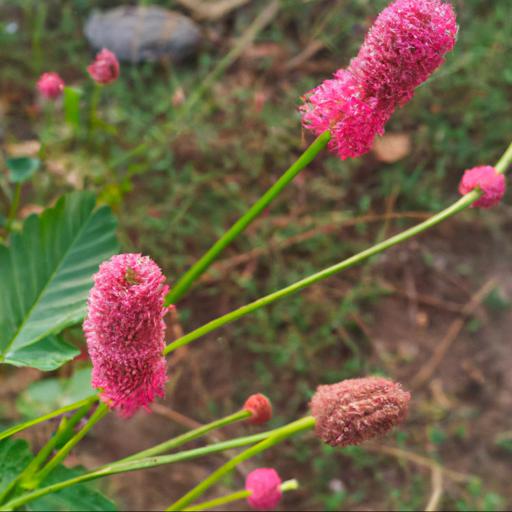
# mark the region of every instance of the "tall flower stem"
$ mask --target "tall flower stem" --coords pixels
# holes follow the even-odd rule
[[[9,232],[16,217],[16,215],[19,205],[21,196],[21,192],[22,184],[20,183],[16,183],[13,198],[9,209],[6,227]]]
[[[187,432],[181,435],[145,450],[132,455],[116,462],[127,462],[157,455],[169,451],[198,438],[216,429],[247,419],[251,416],[251,412],[247,410],[242,410],[224,418],[217,420]]]
[[[71,438],[55,455],[40,471],[35,474],[33,478],[35,482],[42,482],[67,456],[71,451],[93,427],[97,423],[109,412],[108,406],[101,402],[98,407],[80,431]]]
[[[214,499],[192,506],[186,508],[183,512],[199,512],[237,501],[247,498],[252,494],[252,491],[242,490],[237,492]],[[293,479],[282,483],[280,487],[282,493],[298,489],[299,486],[297,480]]]
[[[277,432],[266,439],[244,451],[230,460],[214,472],[166,510],[169,511],[178,511],[182,510],[199,497],[208,489],[237,467],[237,465],[257,455],[294,435],[313,428],[315,424],[315,419],[310,416],[296,421],[282,428]]]
[[[20,507],[43,496],[56,492],[71,486],[111,475],[146,469],[174,463],[186,461],[232,449],[252,445],[268,438],[297,423],[311,423],[311,428],[314,424],[314,418],[306,417],[295,422],[276,429],[253,435],[234,439],[174,454],[140,459],[121,463],[117,462],[103,466],[73,478],[53,484],[15,498],[4,505],[0,507],[0,511],[9,511]]]
[[[26,429],[61,415],[62,414],[78,409],[91,402],[93,403],[99,399],[98,395],[94,395],[55,410],[50,413],[44,415],[27,421],[9,428],[1,432],[0,433],[0,441]]]
[[[249,210],[230,228],[225,233],[184,275],[174,286],[166,298],[165,305],[173,304],[179,301],[194,283],[210,266],[227,246],[255,220],[297,175],[301,171],[312,162],[315,157],[325,148],[330,139],[330,134],[327,130],[319,136],[296,161],[265,193],[261,198],[257,200]]]
[[[372,257],[415,236],[420,234],[466,209],[481,196],[481,191],[474,190],[458,200],[450,206],[421,223],[387,239],[353,256],[282,289],[272,293],[209,322],[195,330],[172,342],[164,350],[165,355],[219,328],[272,303],[295,293],[309,286],[349,268],[362,263]],[[497,171],[504,174],[512,162],[512,143],[496,165]]]
[[[19,484],[21,487],[30,489],[31,478],[39,469],[59,443],[70,436],[74,428],[89,411],[94,403],[94,399],[90,399],[88,403],[79,409],[69,420],[64,417],[61,421],[59,427],[55,433],[44,446],[40,449],[38,453],[32,461],[18,477]]]

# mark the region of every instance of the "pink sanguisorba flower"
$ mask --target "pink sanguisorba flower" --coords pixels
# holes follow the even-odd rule
[[[500,202],[504,195],[506,190],[506,182],[505,177],[501,174],[492,166],[480,166],[465,171],[462,179],[459,185],[459,192],[464,196],[475,189],[479,189],[482,193],[481,197],[471,205],[472,207],[491,208]]]
[[[316,420],[315,432],[319,438],[329,445],[343,447],[349,445],[355,445],[371,438],[385,434],[406,418],[410,397],[410,393],[402,389],[401,385],[387,379],[378,377],[368,377],[356,379],[348,379],[335,384],[319,386],[310,403],[311,411]]]
[[[250,472],[247,476],[245,484],[246,490],[251,492],[250,496],[247,498],[249,505],[253,508],[260,510],[272,510],[277,506],[282,496],[281,485],[282,481],[277,472],[271,468],[259,468]]]
[[[89,294],[87,319],[83,322],[89,353],[93,364],[92,385],[100,390],[102,400],[124,417],[129,417],[142,407],[148,410],[148,405],[158,396],[163,396],[166,379],[166,361],[163,355],[165,327],[163,317],[167,311],[163,304],[168,288],[164,283],[165,277],[157,265],[148,257],[137,254],[120,254],[101,264],[98,272],[94,277],[94,285]]]
[[[360,79],[368,97],[377,97],[379,101],[402,105],[412,98],[414,89],[426,80],[444,61],[445,55],[454,48],[458,29],[455,14],[452,5],[441,0],[396,0],[381,12],[369,31],[357,56],[350,64],[350,69]]]
[[[54,100],[58,98],[62,95],[65,85],[65,84],[61,77],[57,73],[53,72],[47,72],[42,74],[37,83],[37,88],[40,94],[45,98],[50,100]]]
[[[103,85],[108,84],[116,80],[120,73],[120,67],[118,59],[114,53],[107,49],[102,49],[96,56],[94,62],[87,67],[87,70],[92,79],[96,82]]]
[[[370,150],[375,136],[384,132],[384,127],[396,108],[411,99],[415,88],[427,79],[444,61],[445,54],[452,49],[456,41],[457,27],[454,10],[451,5],[440,0],[396,0],[381,12],[368,34],[356,58],[352,60],[348,68],[338,70],[332,79],[327,80],[304,96],[304,104],[300,108],[303,126],[317,135],[327,130],[331,132],[330,149],[343,159],[361,156]]]

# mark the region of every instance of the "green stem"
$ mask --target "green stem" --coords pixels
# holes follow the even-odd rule
[[[12,202],[9,210],[6,228],[9,232],[13,222],[14,222],[19,205],[21,196],[21,192],[22,184],[18,182],[15,187],[15,190]]]
[[[278,300],[295,293],[311,285],[358,264],[390,248],[421,233],[447,219],[470,206],[480,196],[480,192],[475,190],[460,199],[449,207],[428,219],[428,220],[371,247],[343,261],[305,278],[291,285],[243,306],[204,325],[169,344],[164,350],[165,355],[217,329]]]
[[[299,433],[313,428],[315,424],[315,417],[308,416],[287,425],[271,436],[241,453],[230,460],[214,472],[166,510],[169,511],[177,511],[182,510],[199,497],[208,489],[220,480],[235,468],[240,463],[253,457],[292,436]]]
[[[244,499],[249,497],[252,493],[252,491],[242,490],[237,492],[201,503],[184,509],[184,512],[198,512]],[[281,492],[286,492],[299,489],[297,480],[293,479],[282,483],[280,487]]]
[[[512,143],[511,143],[496,165],[495,167],[500,174],[505,174],[512,163]]]
[[[68,420],[64,417],[56,433],[49,440],[39,451],[37,455],[19,476],[17,480],[23,488],[27,489],[31,488],[30,483],[31,479],[41,466],[47,459],[58,444],[69,437],[75,427],[88,412],[96,400],[91,398],[88,403],[81,408]]]
[[[90,100],[89,123],[89,134],[92,135],[95,127],[98,116],[97,115],[97,111],[101,95],[102,86],[94,82]]]
[[[94,402],[98,400],[99,396],[92,396],[60,408],[45,415],[39,417],[14,426],[5,430],[0,433],[0,441],[22,431],[38,424],[56,417],[68,412],[78,409],[87,404],[92,400]]]
[[[330,139],[330,134],[327,130],[317,138],[296,161],[267,191],[263,196],[259,198],[247,212],[229,229],[224,234],[183,276],[175,285],[166,298],[165,304],[167,305],[176,303],[182,298],[192,285],[211,265],[225,248],[256,219],[296,176],[301,171],[312,162],[319,152],[325,148]]]
[[[374,256],[433,227],[467,208],[481,196],[481,191],[475,190],[461,198],[453,204],[425,221],[379,243],[337,264],[312,275],[276,292],[270,294],[214,320],[202,326],[169,344],[164,350],[165,355],[223,326],[272,303],[277,300],[297,292],[304,288],[346,269],[359,264]],[[497,172],[504,174],[512,162],[512,143],[496,165]],[[223,236],[216,245],[222,241]],[[206,258],[207,254],[198,264]],[[195,268],[193,267],[189,273]]]
[[[44,481],[49,474],[66,458],[71,451],[85,436],[92,428],[98,422],[109,412],[108,406],[101,402],[98,407],[80,431],[75,434],[55,455],[41,470],[34,475],[34,480],[38,482]]]
[[[232,449],[247,446],[261,441],[275,434],[288,427],[288,425],[279,428],[250,436],[246,436],[174,454],[148,458],[121,463],[117,462],[93,470],[68,480],[62,481],[23,495],[16,498],[1,507],[0,511],[13,510],[25,504],[48,494],[54,493],[71,486],[111,475],[129,472],[156,467],[169,464],[186,461]]]
[[[221,419],[212,422],[185,433],[179,436],[152,447],[146,450],[139,452],[116,462],[127,462],[157,455],[169,451],[198,438],[213,430],[232,424],[239,421],[247,419],[251,416],[251,412],[247,410],[242,410]]]

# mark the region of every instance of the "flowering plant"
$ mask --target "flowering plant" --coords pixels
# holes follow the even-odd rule
[[[256,392],[237,412],[110,464],[76,473],[62,465],[70,453],[95,425],[112,410],[127,420],[140,409],[150,410],[155,398],[163,395],[167,379],[166,356],[225,325],[355,265],[421,233],[469,207],[492,207],[502,199],[506,188],[504,174],[512,162],[512,145],[494,166],[480,166],[466,171],[460,185],[461,198],[429,219],[344,260],[230,312],[166,343],[164,316],[178,308],[182,298],[225,249],[275,200],[283,189],[326,147],[342,159],[358,157],[369,151],[376,136],[383,133],[392,113],[411,99],[415,90],[438,68],[455,45],[458,30],[452,5],[442,0],[395,0],[379,15],[356,56],[349,65],[305,95],[301,111],[303,127],[318,136],[302,155],[250,209],[170,288],[156,261],[140,254],[117,254],[114,216],[108,207],[96,208],[94,195],[86,192],[68,194],[40,215],[30,216],[18,230],[15,221],[21,181],[16,184],[16,200],[11,208],[7,244],[0,246],[0,271],[4,284],[0,292],[1,355],[3,363],[51,370],[78,356],[76,350],[58,338],[64,328],[82,321],[92,368],[92,385],[98,392],[35,419],[11,427],[0,433],[1,449],[16,459],[15,470],[4,477],[0,494],[0,510],[48,506],[52,496],[68,500],[72,490],[81,485],[85,509],[94,495],[96,509],[108,509],[112,504],[83,483],[116,474],[184,461],[234,448],[246,447],[173,504],[167,510],[202,510],[246,498],[250,506],[264,510],[276,507],[284,492],[295,490],[299,484],[293,479],[283,482],[275,468],[260,468],[247,475],[245,489],[210,501],[193,504],[210,488],[241,463],[304,431],[314,431],[317,437],[330,446],[345,447],[385,434],[406,418],[411,396],[401,385],[386,378],[370,376],[319,386],[310,403],[311,414],[272,430],[167,454],[188,442],[203,437],[209,432],[236,422],[264,425],[272,416],[271,400]],[[60,418],[58,428],[36,455],[12,435],[52,418]],[[87,69],[96,84],[108,84],[118,78],[120,68],[115,55],[104,49]],[[64,83],[56,73],[45,73],[38,82],[38,90],[48,101],[55,101],[65,89]]]

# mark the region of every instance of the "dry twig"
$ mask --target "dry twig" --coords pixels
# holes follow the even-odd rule
[[[495,279],[491,278],[475,293],[463,309],[462,312],[463,317],[456,319],[450,326],[445,336],[437,346],[431,358],[420,370],[412,381],[411,386],[413,389],[417,389],[429,381],[448,351],[463,329],[468,319],[477,309],[496,285]]]
[[[425,512],[434,512],[438,510],[440,502],[442,497],[443,491],[443,476],[442,471],[439,466],[434,466],[431,471],[432,491],[431,495],[427,504],[425,508]]]

